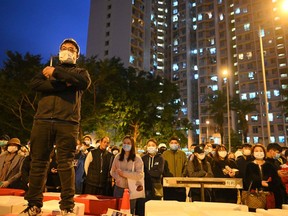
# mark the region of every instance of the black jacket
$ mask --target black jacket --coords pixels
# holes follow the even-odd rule
[[[271,191],[274,193],[276,208],[282,208],[282,205],[284,201],[285,193],[285,189],[276,169],[271,163],[267,162],[264,163],[261,167],[261,172],[259,166],[253,162],[251,162],[247,164],[245,179],[245,182],[250,184],[251,182],[252,184],[250,188],[255,190],[256,188],[260,190],[262,189],[267,191]],[[270,180],[268,183],[268,188],[262,187],[262,180],[267,181],[268,179]],[[246,190],[249,188],[243,188]]]
[[[91,152],[93,159],[89,165],[88,169],[88,173],[86,177],[86,183],[93,186],[100,187],[106,187],[107,185],[110,169],[111,159],[114,155],[112,154],[106,150],[102,150],[99,148],[96,149],[91,151]]]
[[[79,123],[80,121],[81,98],[84,90],[88,88],[91,82],[89,74],[87,70],[81,68],[77,68],[75,65],[67,64],[62,64],[54,68],[53,76],[48,79],[42,74],[42,72],[38,74],[32,79],[31,84],[32,89],[42,93],[42,96],[38,104],[38,108],[34,119],[52,119],[71,122],[74,123]]]
[[[145,190],[152,190],[153,186],[152,182],[153,183],[161,183],[164,170],[164,165],[165,161],[161,154],[156,154],[153,159],[151,156],[150,158],[149,154],[145,154],[147,155],[142,156],[143,164],[144,164],[145,182]]]

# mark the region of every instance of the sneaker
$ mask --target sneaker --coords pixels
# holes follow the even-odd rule
[[[26,216],[24,215],[29,216],[41,216],[42,214],[42,213],[41,209],[36,206],[28,206],[25,210],[21,212],[18,216]]]
[[[64,210],[61,210],[61,215],[64,216],[76,216],[76,215],[73,210],[74,209],[68,209]]]

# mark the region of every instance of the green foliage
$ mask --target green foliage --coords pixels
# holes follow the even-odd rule
[[[119,58],[108,59],[97,61],[95,57],[91,59],[87,59],[85,64],[89,71],[92,79],[92,84],[88,92],[85,93],[82,105],[82,127],[83,131],[90,132],[95,131],[98,138],[106,135],[110,136],[112,141],[118,141],[126,134],[131,134],[140,146],[147,139],[151,137],[155,137],[159,140],[167,140],[177,130],[173,125],[175,118],[175,114],[179,108],[179,103],[174,103],[179,96],[176,86],[169,81],[159,77],[155,77],[147,72],[137,70],[131,67],[125,69]]]
[[[84,67],[89,71],[92,82],[90,88],[84,93],[82,101],[82,108],[81,133],[95,132],[98,139],[108,134],[113,142],[118,142],[126,134],[133,135],[138,145],[142,145],[148,138],[153,137],[162,142],[166,142],[171,135],[177,135],[186,139],[186,130],[190,127],[189,122],[181,120],[180,122],[175,120],[180,107],[178,102],[179,96],[177,87],[168,80],[153,75],[148,72],[142,71],[138,71],[131,67],[125,68],[118,58],[99,60],[95,57],[87,58],[81,56],[78,62],[79,67]],[[37,108],[37,95],[34,91],[30,91],[28,84],[35,73],[41,71],[45,65],[41,64],[41,58],[39,55],[33,56],[28,53],[23,56],[19,53],[7,52],[8,58],[0,72],[0,83],[2,88],[0,98],[0,107],[2,112],[0,113],[1,133],[5,133],[27,140],[29,139],[30,133],[32,127],[33,117]]]
[[[223,140],[224,131],[223,127],[224,123],[224,114],[227,113],[227,98],[225,93],[221,91],[215,91],[215,93],[207,96],[209,97],[207,99],[209,105],[208,106],[207,110],[209,113],[211,117],[212,115],[213,122],[217,124],[217,133],[218,131],[221,135],[221,140]]]
[[[234,97],[231,101],[231,109],[235,111],[236,111],[238,120],[238,128],[243,131],[242,132],[245,144],[247,142],[248,130],[248,120],[246,119],[246,115],[248,115],[250,113],[257,111],[255,102],[253,101],[255,100],[240,100],[240,98],[238,97]]]
[[[1,134],[5,133],[10,135],[10,137],[17,137],[21,138],[22,142],[29,139],[31,127],[32,127],[33,117],[35,111],[36,99],[36,94],[30,91],[29,87],[29,83],[34,74],[42,69],[41,59],[39,55],[31,55],[28,53],[23,56],[17,52],[14,53],[8,50],[7,55],[8,59],[4,63],[4,67],[0,71],[0,83],[1,87],[0,102],[0,106],[1,112],[0,114]]]

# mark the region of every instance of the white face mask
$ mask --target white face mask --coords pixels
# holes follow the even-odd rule
[[[77,56],[77,54],[75,53],[73,53],[68,50],[63,50],[59,51],[59,59],[61,63],[76,64]]]
[[[253,154],[256,159],[260,159],[258,160],[264,159],[264,155],[265,157],[264,152],[254,152],[254,154]]]
[[[16,146],[8,146],[7,151],[11,153],[17,152],[18,151],[18,147]]]
[[[205,157],[205,153],[200,153],[202,154],[197,154],[197,158],[200,160],[203,160]]]
[[[157,152],[157,148],[153,146],[149,146],[148,148],[147,146],[147,152],[150,154],[155,155]]]
[[[220,157],[225,158],[227,155],[227,151],[219,151],[218,153]]]
[[[246,157],[247,156],[251,155],[251,150],[249,149],[244,149],[243,153]]]

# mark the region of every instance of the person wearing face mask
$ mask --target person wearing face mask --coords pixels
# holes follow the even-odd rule
[[[144,177],[145,189],[145,195],[146,195],[145,199],[139,199],[137,202],[137,210],[136,214],[139,215],[145,215],[145,209],[144,207],[146,202],[150,200],[160,200],[163,196],[163,191],[162,180],[164,169],[164,159],[160,153],[159,154],[157,146],[157,142],[153,137],[146,142],[146,145],[147,153],[141,157],[144,165],[144,173],[145,179]]]
[[[215,178],[238,178],[239,174],[239,171],[236,162],[233,160],[228,159],[228,153],[225,145],[222,145],[222,144],[217,146],[215,154],[214,161],[212,165],[212,171],[214,175]],[[237,189],[214,189],[215,195],[215,200],[216,202],[220,202],[237,203]]]
[[[282,147],[277,143],[269,143],[267,146],[267,152],[266,161],[270,163],[278,170],[279,170],[281,165],[284,164],[280,157],[280,154],[282,150]]]
[[[282,208],[282,204],[284,203],[283,189],[283,185],[275,167],[275,166],[265,160],[266,155],[266,151],[265,147],[261,144],[257,144],[253,146],[251,153],[253,156],[254,160],[247,164],[245,178],[245,182],[249,184],[244,185],[244,190],[248,190],[251,183],[251,190],[256,190],[256,189],[260,190],[269,191],[274,193],[275,203],[275,208]],[[255,211],[255,209],[250,209],[251,211]]]
[[[187,157],[184,151],[180,150],[179,146],[180,147],[179,139],[180,138],[172,136],[169,141],[169,145],[170,149],[169,149],[162,154],[165,161],[167,161],[168,166],[169,170],[169,175],[166,177],[185,177],[187,173]],[[186,190],[185,188],[173,187],[164,187],[164,200],[169,200],[186,201]]]
[[[236,159],[236,163],[239,170],[239,177],[243,179],[243,183],[245,186],[245,176],[247,164],[253,160],[253,158],[251,154],[251,151],[252,145],[248,143],[244,143],[243,145],[242,143],[242,148],[241,150],[242,154]]]
[[[194,149],[194,156],[192,161],[188,161],[187,168],[188,177],[197,177],[202,178],[209,177],[213,177],[213,173],[211,167],[211,166],[207,159],[207,155],[205,153],[203,146],[196,146]],[[191,188],[189,194],[190,198],[191,196],[192,201],[201,201],[201,195],[200,188]],[[212,190],[208,188],[204,189],[205,201],[209,202],[213,200]]]
[[[20,150],[21,146],[20,140],[17,138],[12,138],[7,142],[6,147],[7,148],[5,152],[3,152],[0,156],[0,187],[3,188],[15,188],[22,189],[21,186],[21,168],[23,161],[25,157],[17,153]]]
[[[142,158],[144,165],[145,183],[146,201],[153,199],[154,200],[161,200],[163,194],[158,194],[160,193],[155,194],[156,190],[155,186],[156,187],[161,187],[163,189],[159,189],[159,191],[164,189],[162,187],[162,186],[161,182],[164,170],[164,158],[158,153],[157,148],[157,141],[154,139],[149,139],[146,144],[147,146],[147,154],[143,156],[142,157]]]
[[[110,172],[111,176],[115,179],[114,192],[113,196],[117,198],[123,198],[124,189],[128,189],[128,178],[133,179],[139,181],[144,178],[144,167],[143,162],[140,155],[136,154],[135,144],[134,139],[130,135],[126,135],[122,141],[122,148],[120,153],[116,155],[113,161],[112,166]],[[130,196],[130,210],[131,214],[135,214],[136,203],[137,199],[133,199],[132,200]],[[141,185],[139,185],[137,189],[141,191]],[[143,191],[143,185],[142,188]]]
[[[204,152],[206,156],[206,160],[210,163],[210,166],[213,162],[213,158],[214,156],[212,152],[213,150],[212,144],[208,142],[209,143],[206,143],[204,148]]]
[[[77,67],[76,62],[80,55],[80,48],[76,41],[71,38],[67,38],[59,45],[59,65],[47,66],[33,77],[30,84],[31,89],[39,93],[40,97],[35,115],[30,137],[31,145],[31,166],[29,180],[29,188],[24,198],[28,201],[28,206],[20,215],[40,215],[43,204],[43,197],[42,190],[46,181],[46,175],[49,164],[50,153],[56,143],[57,159],[58,165],[57,170],[59,174],[61,183],[61,196],[60,207],[62,215],[75,215],[74,211],[75,177],[75,171],[73,165],[76,145],[79,133],[81,106],[81,102],[84,91],[88,89],[91,83],[90,75],[86,69]]]

